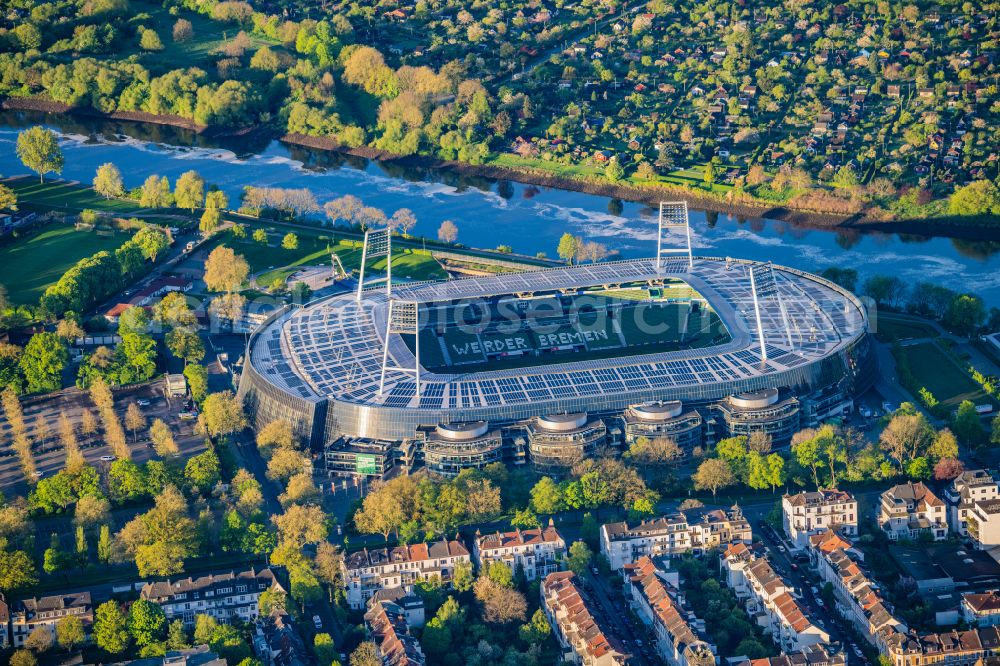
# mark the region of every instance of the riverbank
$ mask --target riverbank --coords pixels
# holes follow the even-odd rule
[[[402,156],[366,146],[348,148],[329,138],[295,134],[280,134],[262,126],[228,130],[202,125],[184,117],[127,111],[104,113],[88,107],[74,107],[40,97],[9,97],[0,102],[1,110],[37,112],[171,127],[210,137],[273,137],[289,145],[352,156],[413,169],[445,171],[464,176],[510,181],[522,184],[612,198],[653,207],[666,198],[685,200],[691,208],[744,219],[763,218],[778,220],[804,228],[890,233],[927,237],[938,236],[972,241],[996,240],[999,230],[978,220],[935,219],[885,220],[862,213],[847,215],[773,205],[744,196],[738,199],[717,197],[688,187],[660,184],[644,186],[597,181],[558,175],[532,168],[516,168],[493,165],[475,165],[418,155]]]
[[[800,227],[823,229],[851,229],[860,231],[907,234],[917,236],[937,236],[967,240],[996,240],[1000,232],[996,227],[950,220],[883,220],[859,214],[849,216],[797,209],[746,200],[725,200],[679,186],[660,185],[640,186],[593,181],[555,175],[532,169],[518,169],[493,165],[476,165],[455,161],[441,160],[418,155],[402,156],[367,146],[348,148],[331,139],[298,134],[286,134],[278,138],[281,142],[314,150],[329,151],[412,168],[449,171],[462,175],[509,181],[542,187],[559,189],[618,199],[655,208],[667,197],[686,201],[691,208],[743,218],[765,218],[783,221]]]

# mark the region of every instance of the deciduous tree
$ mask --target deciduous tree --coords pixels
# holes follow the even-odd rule
[[[16,153],[18,157],[25,166],[39,174],[40,182],[44,183],[44,174],[51,172],[60,174],[64,165],[64,157],[56,135],[53,131],[41,126],[34,126],[19,133],[16,145]]]

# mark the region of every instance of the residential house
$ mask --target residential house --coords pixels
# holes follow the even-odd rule
[[[0,650],[5,649],[10,646],[10,629],[11,619],[10,610],[4,595],[0,593]]]
[[[456,565],[462,562],[471,563],[469,552],[460,541],[443,539],[431,544],[404,545],[391,548],[365,549],[346,555],[342,562],[342,568],[348,604],[353,609],[362,609],[367,599],[381,589],[411,585],[418,581],[437,576],[443,583],[450,583]]]
[[[955,478],[945,492],[945,499],[948,504],[948,523],[951,530],[963,537],[969,537],[967,520],[969,513],[977,502],[991,500],[1000,498],[1000,489],[995,478],[986,469],[963,471],[959,476]]]
[[[993,590],[983,594],[967,593],[962,595],[961,610],[962,619],[970,626],[979,627],[992,626],[1000,624],[1000,592]]]
[[[473,557],[478,568],[482,570],[492,562],[502,562],[515,574],[519,567],[527,580],[540,579],[559,570],[560,562],[566,554],[566,543],[550,519],[548,526],[542,529],[517,530],[510,532],[481,535],[477,532],[473,548]]]
[[[743,542],[728,546],[721,559],[721,568],[726,574],[728,584],[740,600],[744,601],[748,613],[762,625],[783,652],[795,652],[816,644],[829,643],[830,637],[828,633],[809,618],[796,599],[796,592],[773,568],[766,557],[758,557]]]
[[[878,524],[891,540],[904,539],[915,539],[922,533],[930,534],[935,541],[946,538],[948,530],[945,504],[922,482],[900,484],[882,493],[878,513]]]
[[[378,601],[365,614],[366,629],[378,648],[383,666],[423,666],[426,662],[419,642],[411,633],[407,624],[405,611],[391,601]]]
[[[260,615],[259,598],[262,592],[270,590],[284,592],[284,588],[278,581],[273,570],[269,568],[259,570],[251,569],[240,572],[231,572],[147,583],[141,589],[140,598],[160,604],[168,620],[181,619],[186,626],[193,626],[197,614],[209,615],[221,622],[229,622],[236,619],[246,622],[254,621]]]
[[[615,571],[625,564],[633,562],[643,555],[652,557],[678,555],[689,551],[700,552],[738,542],[750,542],[752,538],[752,529],[737,505],[728,510],[687,510],[645,520],[631,527],[626,522],[604,524],[601,528],[601,550]]]
[[[967,512],[965,518],[966,534],[977,549],[987,549],[1000,545],[1000,498],[976,501]]]
[[[56,636],[56,623],[65,617],[76,616],[83,622],[85,632],[89,633],[94,618],[90,591],[62,594],[21,600],[10,614],[10,622],[13,648],[21,648],[28,636],[37,628],[42,627],[49,630],[54,641]]]
[[[858,532],[858,502],[849,492],[832,489],[821,489],[814,492],[803,492],[793,495],[784,495],[782,499],[782,514],[784,531],[794,546],[799,549],[807,547],[809,537],[831,528],[837,528],[843,536],[854,537]]]
[[[403,610],[409,627],[422,627],[425,623],[425,606],[422,597],[414,593],[412,586],[381,589],[368,600],[367,605],[369,609],[376,603],[383,601],[390,601]]]
[[[617,666],[627,664],[629,656],[619,638],[611,633],[606,618],[600,617],[598,608],[582,591],[572,571],[551,573],[540,584],[541,607],[549,621],[562,652],[561,657],[564,662],[589,666]]]
[[[736,662],[730,661],[730,666],[845,666],[847,662],[844,652],[840,651],[833,652],[824,645],[817,644],[805,648],[798,652],[783,654],[773,657],[748,660]]]
[[[700,637],[704,632],[704,621],[699,621],[685,608],[678,590],[669,583],[649,557],[644,556],[632,564],[626,564],[622,569],[626,597],[645,625],[652,627],[656,652],[671,666],[715,666],[717,658],[714,647]],[[693,623],[700,624],[697,631]]]
[[[253,647],[255,655],[266,666],[306,666],[311,663],[308,652],[291,616],[282,609],[274,609],[269,616],[258,618],[254,628]]]

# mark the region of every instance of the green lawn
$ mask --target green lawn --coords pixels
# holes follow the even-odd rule
[[[918,385],[927,389],[943,404],[949,407],[956,407],[965,399],[978,404],[986,398],[984,391],[943,351],[934,343],[922,343],[917,345],[902,347],[902,352],[906,355],[913,375]]]
[[[87,187],[57,182],[40,183],[36,178],[25,177],[4,181],[18,194],[18,205],[20,210],[29,211],[48,211],[53,210],[69,213],[76,213],[84,209],[91,209],[106,212],[125,217],[140,210],[138,204],[133,201],[113,199],[105,199]]]
[[[898,318],[889,314],[879,313],[876,324],[876,336],[884,342],[900,339],[925,338],[938,338],[938,333],[931,324],[906,318]]]
[[[204,15],[182,10],[174,16],[160,4],[139,0],[134,0],[131,4],[132,13],[139,15],[131,22],[156,30],[165,48],[158,52],[145,52],[140,50],[137,43],[124,52],[116,55],[116,59],[134,55],[142,65],[154,72],[160,72],[179,67],[199,67],[215,76],[215,63],[221,56],[215,53],[225,41],[233,38],[239,31],[238,26],[215,21]],[[191,21],[194,36],[186,42],[174,42],[172,35],[173,26],[179,17]],[[251,45],[248,51],[252,54],[262,45],[272,46],[276,44],[248,31]]]
[[[217,243],[226,245],[246,258],[260,285],[269,286],[276,278],[285,279],[301,266],[331,264],[328,247],[336,253],[347,271],[358,270],[361,259],[361,249],[335,239],[333,233],[328,231],[321,232],[304,228],[296,233],[300,245],[292,251],[280,247],[282,237],[288,232],[283,229],[269,231],[269,243],[265,245],[252,240],[253,230],[259,226],[269,227],[265,225],[248,225],[248,237],[244,240],[236,240],[229,234],[221,234]],[[428,255],[415,253],[409,249],[395,249],[393,267],[395,278],[414,280],[442,279],[447,276],[435,260]],[[379,273],[384,272],[386,264],[385,258],[369,261],[368,269]]]
[[[129,232],[117,232],[111,236],[101,236],[93,231],[77,231],[73,226],[51,223],[40,230],[18,239],[0,245],[0,284],[4,284],[8,290],[11,301],[18,304],[35,303],[47,287],[56,282],[66,270],[76,262],[101,250],[114,250],[131,237]]]

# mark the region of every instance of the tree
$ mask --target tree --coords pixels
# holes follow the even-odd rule
[[[569,569],[578,575],[582,574],[590,564],[593,554],[588,545],[583,541],[578,540],[572,543],[568,552],[567,565]]]
[[[332,637],[329,633],[317,633],[313,638],[314,650],[318,663],[322,666],[326,666],[331,664],[338,659],[339,655]]]
[[[922,455],[931,441],[933,432],[923,415],[918,413],[903,413],[902,407],[891,419],[880,436],[880,442],[884,451],[891,457],[895,459],[900,469],[903,469],[907,462]]]
[[[71,651],[85,642],[86,636],[84,628],[81,619],[75,616],[68,616],[60,619],[56,623],[56,641],[61,648],[66,651]]]
[[[53,646],[54,642],[51,630],[48,626],[38,626],[30,633],[24,643],[24,647],[36,653],[46,652]]]
[[[299,548],[307,544],[316,544],[326,539],[328,532],[326,517],[321,507],[315,506],[292,505],[286,509],[284,514],[272,517],[272,522],[276,525],[281,543]]]
[[[976,216],[992,214],[1000,216],[1000,189],[988,180],[976,180],[964,186],[957,188],[948,200],[948,209],[951,214],[957,216]]]
[[[93,630],[93,639],[98,647],[111,654],[119,654],[125,651],[129,644],[129,634],[126,628],[126,617],[116,601],[107,601],[96,608]]]
[[[147,28],[142,30],[139,44],[141,49],[145,51],[162,51],[164,48],[162,41],[156,31],[152,29]]]
[[[126,628],[138,647],[143,647],[162,640],[167,636],[167,622],[164,611],[159,604],[142,599],[138,599],[131,605],[126,622]]]
[[[728,463],[724,460],[717,458],[710,458],[701,463],[693,477],[695,490],[711,490],[714,497],[719,489],[733,485],[736,479]]]
[[[355,524],[360,532],[370,534],[376,533],[381,535],[387,540],[390,533],[398,530],[406,519],[406,514],[394,490],[394,486],[387,484],[373,484],[371,490],[363,500],[362,507],[355,515]]]
[[[150,436],[154,449],[159,456],[164,457],[177,455],[179,451],[169,426],[161,419],[158,418],[153,421],[149,431]]]
[[[61,149],[58,144],[58,138],[54,132],[41,126],[34,126],[19,133],[16,146],[16,153],[23,165],[40,175],[40,182],[44,183],[44,174],[51,172],[60,174],[64,165],[64,157]]]
[[[288,250],[293,250],[297,249],[299,245],[299,241],[297,236],[295,233],[289,232],[283,237],[282,242],[282,248]]]
[[[624,176],[624,169],[617,157],[612,157],[605,168],[604,172],[606,177],[613,183],[618,183]]]
[[[10,658],[10,666],[37,666],[38,661],[34,654],[30,650],[24,649],[19,649],[12,654]]]
[[[349,661],[350,666],[382,666],[382,660],[376,644],[370,641],[364,641],[350,654]]]
[[[443,221],[438,230],[437,235],[439,240],[446,243],[453,243],[457,240],[458,232],[457,226],[450,220]]]
[[[207,431],[213,437],[223,436],[241,431],[248,425],[241,402],[230,390],[209,395],[204,402],[202,414]]]
[[[526,616],[527,604],[524,596],[520,591],[501,584],[489,577],[480,576],[473,587],[476,598],[483,607],[483,619],[490,624],[508,624],[516,620],[524,620]],[[510,570],[502,563],[497,563],[506,570]]]
[[[957,439],[950,429],[945,428],[938,432],[927,453],[932,457],[937,460],[948,458],[958,458],[959,454],[959,448]]]
[[[172,198],[169,182],[166,176],[160,177],[154,174],[147,177],[140,189],[140,197],[139,202],[140,206],[147,208],[162,208],[171,206]]]
[[[557,249],[557,255],[568,263],[572,263],[573,259],[577,256],[581,244],[581,240],[567,232],[561,236]]]
[[[74,524],[85,529],[89,529],[106,522],[110,517],[110,502],[105,498],[92,495],[83,495],[77,502],[74,511]]]
[[[137,435],[138,431],[146,427],[147,421],[141,410],[135,402],[131,402],[127,407],[124,420],[125,427],[130,430],[133,436],[133,441],[137,443]]]
[[[965,445],[972,447],[980,445],[985,440],[985,433],[978,413],[973,402],[964,399],[960,404],[952,420],[952,430],[959,441]]]
[[[207,369],[203,366],[196,364],[189,364],[184,369],[183,373],[187,381],[188,387],[192,397],[195,401],[200,403],[207,396],[208,380],[208,376]]]
[[[537,514],[552,514],[562,510],[563,504],[562,492],[558,484],[550,477],[544,476],[535,484],[531,491],[531,505]]]
[[[210,253],[206,261],[204,280],[207,286],[211,291],[222,292],[236,292],[246,280],[249,274],[249,265],[242,255],[238,255],[230,249],[220,245]]]
[[[58,390],[62,384],[62,373],[69,360],[69,355],[64,342],[53,332],[41,332],[33,335],[25,347],[20,362],[20,366],[27,383],[27,391],[34,393],[48,392]]]
[[[201,215],[199,223],[199,229],[203,234],[208,235],[215,231],[219,226],[221,222],[221,214],[218,209],[212,208],[206,208]]]
[[[192,23],[188,19],[179,18],[174,24],[172,31],[172,37],[174,42],[181,43],[189,41],[193,38],[194,34]]]
[[[195,208],[200,206],[204,198],[204,193],[205,181],[197,172],[192,169],[181,174],[178,178],[175,184],[174,195],[175,202],[178,207],[189,210],[189,212],[193,212]]]
[[[202,493],[206,493],[214,487],[221,479],[221,471],[219,458],[212,447],[200,454],[187,460],[184,470],[184,475],[189,485],[194,488],[198,488]]]
[[[0,590],[8,592],[37,584],[36,570],[31,558],[22,550],[0,550]]]
[[[117,167],[112,163],[108,162],[103,164],[98,167],[93,183],[94,191],[108,199],[117,198],[124,196],[125,190],[121,174]]]
[[[166,643],[166,647],[170,650],[181,650],[190,647],[183,621],[179,618],[170,623]]]
[[[167,335],[165,341],[168,348],[173,355],[178,358],[184,360],[185,364],[201,361],[204,357],[205,353],[205,349],[200,337],[197,333],[186,329],[173,329]]]
[[[933,469],[933,478],[938,481],[950,481],[958,477],[965,469],[964,464],[959,460],[955,458],[941,458],[935,465]]]
[[[394,213],[388,221],[388,225],[389,229],[394,230],[405,236],[409,235],[409,231],[416,225],[417,220],[412,210],[405,208],[401,208],[394,212]]]
[[[259,228],[254,230],[252,237],[255,242],[262,244],[267,244],[268,240],[267,232],[263,228]]]
[[[711,190],[715,182],[715,166],[713,161],[710,161],[705,164],[703,171],[703,180],[707,189]]]
[[[538,516],[529,508],[515,511],[515,515],[511,520],[511,526],[517,529],[535,529],[541,526]]]
[[[947,328],[965,336],[973,336],[982,326],[986,318],[986,309],[982,299],[977,296],[969,294],[960,294],[953,298],[943,316],[942,322]]]
[[[818,467],[821,461],[821,451],[819,441],[814,430],[808,429],[795,434],[793,437],[791,448],[796,461],[801,467],[811,469],[816,487],[819,488],[820,484],[818,477]]]

